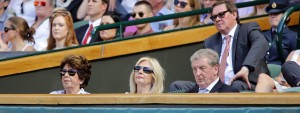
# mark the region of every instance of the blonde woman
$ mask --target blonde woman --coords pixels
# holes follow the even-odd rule
[[[130,76],[130,93],[134,93],[147,94],[154,93],[152,94],[162,93],[164,88],[164,84],[163,86],[164,80],[165,72],[163,68],[161,66],[157,59],[150,57],[143,57],[139,59],[134,67]]]

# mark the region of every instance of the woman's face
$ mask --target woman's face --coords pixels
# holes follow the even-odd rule
[[[151,85],[151,84],[154,80],[152,76],[153,74],[153,67],[151,66],[149,61],[142,61],[141,63],[136,66],[135,67],[134,73],[135,77],[134,80],[135,78],[135,82],[138,86],[139,84],[142,85]]]
[[[109,29],[107,30],[101,30],[100,33],[100,37],[104,40],[110,40],[115,38],[116,36],[116,31],[117,33],[116,29]],[[103,16],[102,19],[101,25],[111,24],[115,23],[113,19],[112,20],[111,16],[105,15],[107,16]]]
[[[60,40],[66,38],[67,35],[69,31],[67,27],[66,21],[65,20],[63,16],[58,16],[56,17],[55,17],[52,23],[52,34],[55,40]]]
[[[73,69],[67,64],[63,67],[63,68],[60,73],[61,73],[62,77],[61,75],[62,78],[61,78],[63,86],[66,89],[72,88],[76,88],[80,89],[80,83],[81,85],[84,81],[85,80],[80,80],[79,77],[77,70]]]
[[[13,40],[17,34],[16,35],[16,31],[12,26],[11,22],[7,21],[6,21],[4,30],[4,34],[3,37],[4,41],[9,42]]]
[[[191,8],[189,0],[174,0],[175,10],[176,13],[185,12],[193,10],[192,9],[192,6]]]

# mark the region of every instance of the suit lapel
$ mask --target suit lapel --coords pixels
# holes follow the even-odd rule
[[[209,93],[213,93],[220,92],[222,87],[222,83],[223,84],[220,79],[219,80],[211,90]]]
[[[239,31],[239,29],[240,25],[238,23],[233,37],[232,48],[232,67],[235,67],[235,59],[236,55],[235,57],[236,53],[235,55],[236,51],[237,42],[238,40],[237,39]]]
[[[222,42],[222,37],[220,33],[218,33],[216,46],[215,46],[214,50],[217,50],[217,52],[219,55],[220,56],[221,56],[222,46],[223,40]]]

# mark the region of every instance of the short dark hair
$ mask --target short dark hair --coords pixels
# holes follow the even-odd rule
[[[153,7],[152,6],[148,1],[144,0],[136,2],[134,6],[136,6],[145,5],[150,12],[154,11],[153,10]]]
[[[109,16],[113,19],[114,23],[121,22],[122,20],[119,13],[114,11],[109,11],[103,14],[105,15],[102,16]],[[116,38],[121,37],[119,36],[123,33],[117,34],[120,32],[117,32],[121,29],[119,28],[117,28],[116,37]],[[122,27],[122,32],[126,31],[125,30],[125,27]]]
[[[225,4],[227,9],[228,9],[228,11],[232,13],[234,12],[238,13],[237,14],[236,20],[239,25],[240,23],[239,16],[237,7],[236,7],[235,3],[225,0],[220,0],[222,1],[217,1],[212,5],[212,9],[211,14],[213,11],[214,7],[219,6],[217,5]]]
[[[63,69],[63,67],[67,64],[72,68],[77,70],[78,76],[80,80],[84,80],[84,81],[81,85],[80,83],[80,88],[83,88],[87,86],[91,75],[91,65],[89,61],[83,56],[79,55],[69,55],[65,57],[61,63],[60,68]]]
[[[107,6],[105,12],[107,12],[109,7],[109,3],[110,5],[109,0],[102,0],[102,5],[103,3],[107,4]]]

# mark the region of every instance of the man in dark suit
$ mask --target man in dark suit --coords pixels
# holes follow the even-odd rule
[[[188,93],[207,93],[226,92],[239,92],[238,90],[232,87],[227,85],[222,82],[218,75],[219,65],[219,55],[214,51],[210,49],[200,49],[193,54],[190,59],[192,68],[196,83],[197,83],[193,88],[185,92]]]
[[[283,14],[289,7],[290,6],[288,1],[286,0],[270,0],[269,3],[270,4],[266,7],[266,11],[269,15],[269,20],[271,27],[271,29],[263,33],[265,36],[267,41],[268,41],[270,49],[269,50],[266,55],[267,63],[270,64],[282,65],[283,62],[282,62],[277,50],[276,41],[276,34],[278,25],[283,15]],[[286,26],[285,26],[282,33],[282,42],[283,56],[282,56],[284,60],[286,59],[290,52],[296,49],[297,41],[297,33],[291,30]]]
[[[108,9],[109,4],[109,0],[88,0],[87,9],[87,14],[89,17],[89,24],[87,25],[85,25],[76,29],[75,30],[77,39],[79,43],[79,44],[83,45],[92,43],[101,41],[101,39],[98,33],[97,32],[98,36],[96,37],[92,37],[92,32],[93,28],[99,26],[101,22],[101,19],[103,15]]]
[[[261,32],[259,27],[257,23],[252,23],[240,24],[238,14],[237,8],[233,2],[227,1],[216,1],[212,7],[211,18],[218,32],[204,41],[204,48],[208,48],[212,49],[217,52],[220,56],[220,66],[218,74],[220,78],[225,84],[230,85],[240,90],[254,90],[257,82],[258,76],[261,73],[265,73],[269,74],[269,70],[268,70],[264,56],[268,50],[268,44],[265,38]],[[170,91],[177,90],[183,90],[175,88],[190,88],[191,84],[186,83],[181,81],[170,84]],[[183,84],[184,86],[180,86]]]

